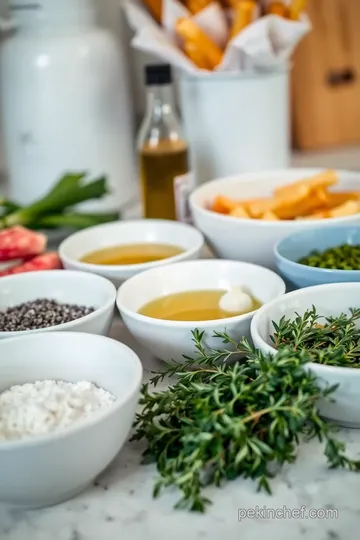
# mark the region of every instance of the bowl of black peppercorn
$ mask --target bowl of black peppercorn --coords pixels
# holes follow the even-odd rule
[[[116,296],[116,288],[110,281],[103,277],[83,272],[58,270],[30,272],[1,278],[0,283],[0,339],[38,332],[57,331],[72,331],[103,335],[108,335],[113,318]]]

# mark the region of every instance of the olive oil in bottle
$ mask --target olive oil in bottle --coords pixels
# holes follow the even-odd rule
[[[186,220],[187,209],[186,205],[188,192],[187,180],[188,166],[188,147],[181,132],[180,125],[172,106],[172,86],[171,69],[169,65],[151,65],[146,67],[146,84],[148,88],[148,97],[147,112],[140,130],[138,142],[139,161],[143,208],[143,214],[145,218],[180,220]]]

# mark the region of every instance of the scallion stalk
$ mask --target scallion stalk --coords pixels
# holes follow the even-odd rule
[[[37,220],[37,228],[41,229],[60,228],[70,228],[81,229],[109,222],[115,221],[120,218],[118,213],[92,214],[68,213],[70,214],[51,215],[42,217]]]
[[[4,228],[16,225],[30,226],[38,226],[38,224],[44,216],[60,214],[69,208],[89,200],[98,199],[107,194],[106,178],[102,177],[87,183],[85,173],[67,174],[42,198],[36,201],[32,204],[26,207],[16,209],[2,218],[0,222],[0,228]]]

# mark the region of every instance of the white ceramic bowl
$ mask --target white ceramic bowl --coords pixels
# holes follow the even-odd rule
[[[276,352],[269,337],[274,332],[272,321],[278,322],[281,317],[292,318],[296,312],[302,315],[314,305],[318,314],[325,316],[334,316],[349,312],[349,308],[360,308],[360,283],[339,283],[321,285],[298,290],[276,299],[258,310],[251,323],[251,335],[255,346],[266,353],[275,354]],[[317,375],[320,380],[331,385],[341,384],[333,396],[336,400],[333,404],[329,401],[321,402],[320,407],[321,413],[324,417],[344,426],[360,428],[360,369],[342,368],[310,363],[308,368]]]
[[[51,327],[26,331],[0,332],[0,339],[16,337],[40,332],[61,331],[73,331],[104,335],[108,334],[112,322],[115,306],[116,290],[113,284],[108,280],[99,276],[88,274],[83,272],[59,270],[30,272],[0,278],[0,311],[23,303],[41,298],[51,299],[61,303],[67,303],[94,307],[95,311],[90,314],[70,322]]]
[[[209,206],[218,194],[224,195],[236,199],[245,199],[271,195],[276,187],[288,184],[300,179],[310,177],[320,172],[320,169],[289,169],[284,170],[242,174],[237,176],[212,181],[201,186],[194,191],[190,198],[190,205],[195,225],[202,231],[210,247],[219,258],[227,259],[240,260],[262,265],[275,270],[275,264],[274,247],[279,240],[291,233],[299,231],[307,227],[322,226],[348,225],[360,223],[360,214],[343,218],[316,220],[269,221],[253,220],[231,217],[208,210]],[[358,190],[360,183],[360,172],[337,171],[340,180],[336,190]]]
[[[285,293],[285,284],[279,276],[271,271],[255,265],[233,261],[211,260],[192,261],[176,264],[147,271],[130,279],[120,287],[117,297],[117,305],[124,322],[135,338],[158,358],[167,361],[183,362],[183,355],[194,356],[195,350],[191,332],[196,328],[204,332],[204,344],[208,347],[221,349],[229,346],[223,344],[221,340],[213,337],[214,331],[221,332],[226,330],[233,339],[240,340],[243,336],[250,337],[250,322],[255,312],[221,320],[197,322],[170,321],[155,319],[139,314],[138,310],[147,303],[159,297],[174,293],[191,290],[228,289],[233,286],[246,285],[260,302],[266,303]]]
[[[175,221],[142,219],[138,220],[120,221],[89,228],[71,235],[60,245],[59,254],[64,267],[68,269],[79,270],[89,272],[103,276],[109,279],[117,286],[133,275],[152,268],[182,261],[191,260],[199,258],[204,242],[203,235],[192,226]],[[184,252],[174,257],[150,263],[127,265],[98,265],[83,263],[79,259],[88,253],[103,248],[125,244],[135,244],[138,243],[159,243],[175,245],[185,250]]]
[[[64,380],[69,382],[90,381],[115,395],[117,399],[112,406],[66,428],[49,434],[16,441],[0,441],[0,500],[12,504],[33,508],[53,505],[68,499],[85,489],[114,459],[125,442],[131,427],[138,402],[142,376],[142,365],[136,354],[124,344],[102,336],[68,332],[51,332],[0,341],[0,393],[13,385],[45,380]]]

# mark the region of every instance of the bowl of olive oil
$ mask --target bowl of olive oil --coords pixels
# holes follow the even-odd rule
[[[118,221],[85,229],[70,236],[62,242],[59,248],[59,254],[64,268],[94,273],[110,279],[117,287],[129,278],[141,272],[160,266],[199,258],[204,244],[204,238],[198,230],[187,224],[169,220],[161,220],[143,219],[141,220]]]
[[[193,358],[196,354],[192,331],[197,330],[203,333],[203,342],[207,348],[231,348],[231,343],[219,343],[219,339],[214,338],[214,332],[222,333],[226,332],[232,340],[238,341],[245,337],[250,339],[250,326],[252,318],[260,307],[285,293],[286,288],[283,279],[272,271],[256,265],[234,261],[209,259],[177,263],[155,268],[134,276],[121,285],[117,294],[117,305],[123,321],[134,337],[149,351],[156,357],[169,362],[183,362],[185,356]]]

